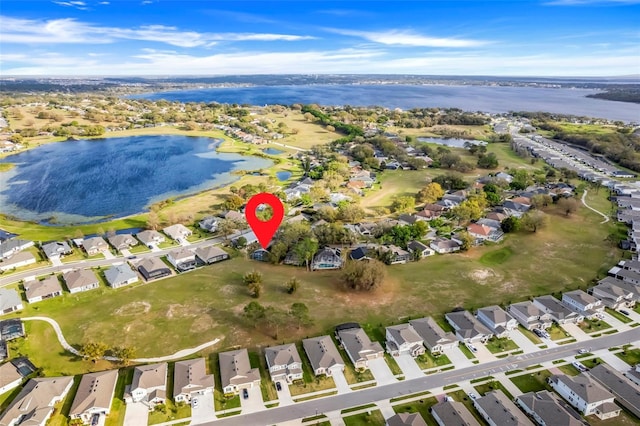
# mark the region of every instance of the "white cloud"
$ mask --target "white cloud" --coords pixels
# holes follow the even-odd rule
[[[89,9],[84,1],[53,1],[53,3],[58,5],[68,7],[72,7],[81,10],[89,10]]]
[[[300,35],[263,33],[203,33],[192,31],[184,31],[172,26],[150,25],[133,28],[107,27],[81,22],[71,18],[47,20],[34,20],[22,19],[0,16],[0,42],[7,43],[42,44],[72,43],[83,44],[110,43],[120,40],[135,40],[159,42],[186,48],[211,46],[220,41],[294,41],[310,39],[315,37]]]
[[[390,45],[420,47],[440,47],[461,48],[482,46],[491,43],[488,41],[467,39],[425,36],[409,31],[392,30],[376,32],[335,29],[328,28],[327,31],[343,35],[363,38],[369,41],[386,45]]]

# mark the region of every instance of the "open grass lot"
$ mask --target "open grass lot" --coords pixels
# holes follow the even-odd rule
[[[283,122],[287,126],[289,130],[294,129],[299,131],[295,134],[287,134],[285,138],[279,140],[276,142],[305,149],[308,149],[315,145],[326,144],[345,136],[334,131],[329,131],[323,126],[317,122],[307,121],[303,114],[298,111],[287,110],[286,115],[282,113],[270,113],[260,117],[270,120],[275,120],[276,124]]]
[[[512,377],[509,379],[524,393],[531,392],[535,392],[546,389],[550,390],[552,388],[546,383],[546,379],[552,375],[548,370],[539,371],[530,373],[526,373],[518,376]]]
[[[124,344],[136,347],[139,357],[168,354],[218,338],[223,339],[213,350],[219,350],[236,345],[244,347],[274,344],[331,332],[335,325],[350,321],[359,321],[374,339],[381,340],[385,326],[406,321],[406,317],[439,316],[457,306],[473,309],[496,303],[507,304],[533,296],[587,287],[593,278],[607,270],[618,259],[619,251],[604,241],[608,234],[609,224],[597,224],[600,218],[583,215],[585,209],[580,209],[578,213],[569,217],[551,213],[550,226],[535,233],[521,233],[508,236],[502,245],[514,253],[501,263],[489,267],[479,262],[483,255],[496,250],[496,246],[475,248],[466,253],[438,256],[409,264],[391,266],[384,286],[373,293],[354,293],[343,290],[338,283],[339,271],[307,272],[302,268],[270,265],[239,258],[149,284],[115,290],[104,288],[74,295],[68,294],[25,307],[23,316],[42,315],[50,316],[59,322],[70,344],[79,345],[89,340],[100,340],[111,346]],[[293,326],[281,329],[278,341],[273,339],[273,331],[261,326],[255,328],[242,315],[242,308],[252,300],[242,282],[242,273],[253,269],[263,272],[265,293],[259,300],[262,305],[276,305],[285,309],[295,302],[304,302],[309,308],[315,325],[298,330]],[[92,369],[92,365],[72,359],[62,353],[49,326],[45,324],[30,324],[29,354],[49,373],[64,372],[78,373]],[[294,275],[302,282],[300,290],[293,295],[286,294],[283,284]],[[554,279],[549,281],[548,270],[554,270]]]
[[[380,425],[381,426],[385,424],[385,420],[380,410],[373,410],[368,413],[364,413],[351,416],[343,417],[344,424],[347,426],[376,425]]]
[[[459,132],[463,133],[464,138],[471,139],[485,140],[495,134],[490,125],[435,125],[437,126],[418,128],[419,129],[411,128],[390,127],[386,130],[398,133],[400,135],[405,136],[428,137],[439,137],[449,131]]]
[[[395,405],[394,404],[393,408],[396,413],[414,413],[418,412],[426,422],[430,426],[437,426],[437,422],[435,420],[429,412],[430,408],[438,402],[435,397],[429,397],[420,400],[403,404]]]

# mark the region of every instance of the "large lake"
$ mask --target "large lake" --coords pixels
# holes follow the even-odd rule
[[[78,223],[103,220],[142,212],[150,204],[164,199],[192,194],[208,189],[228,184],[238,179],[237,175],[230,173],[236,170],[254,170],[271,167],[272,161],[262,158],[215,152],[220,140],[203,137],[171,136],[136,136],[130,137],[72,141],[49,144],[5,158],[1,162],[16,163],[16,167],[7,172],[0,173],[0,212],[25,220],[48,221],[53,217],[57,223]]]
[[[259,105],[274,104],[289,105],[294,103],[327,105],[378,106],[407,109],[418,107],[433,107],[456,108],[468,111],[482,111],[492,113],[500,113],[512,111],[541,111],[604,118],[628,122],[633,121],[640,121],[640,104],[610,101],[585,97],[598,90],[581,89],[487,86],[419,85],[292,85],[290,86],[265,86],[241,87],[172,91],[138,95],[133,97],[152,99],[162,99],[185,102],[211,102]]]

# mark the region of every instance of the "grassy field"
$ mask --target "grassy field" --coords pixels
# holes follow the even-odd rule
[[[578,325],[581,329],[587,333],[590,333],[603,330],[610,329],[612,325],[610,325],[604,321],[600,320],[590,320],[585,318],[585,320]]]
[[[640,349],[625,349],[625,350],[616,354],[618,357],[631,366],[634,366],[640,363]]]
[[[334,131],[329,131],[319,123],[307,121],[301,112],[288,110],[285,113],[273,113],[266,114],[263,118],[275,120],[276,124],[283,122],[290,129],[297,129],[297,134],[287,134],[286,137],[277,142],[305,149],[310,148],[315,145],[326,144],[345,136]]]
[[[506,338],[501,338],[499,339],[494,337],[489,340],[486,345],[487,349],[492,353],[500,353],[506,351],[517,349],[519,348],[513,340]]]
[[[385,424],[385,420],[380,410],[371,410],[370,412],[349,416],[343,417],[344,423],[347,426],[356,426],[375,425],[379,425],[381,426]]]
[[[488,138],[495,134],[489,125],[436,125],[438,126],[426,127],[417,129],[407,128],[390,127],[386,130],[398,133],[400,135],[405,136],[428,137],[438,137],[450,131],[455,132],[461,132],[465,139],[469,139],[488,140]]]
[[[524,393],[531,392],[535,392],[546,389],[549,390],[552,388],[546,383],[546,379],[552,375],[548,370],[539,371],[527,374],[523,374],[509,379]]]

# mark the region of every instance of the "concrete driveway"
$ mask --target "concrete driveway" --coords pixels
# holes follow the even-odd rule
[[[104,258],[107,259],[115,259],[115,257],[111,252],[110,250],[104,250],[100,253],[103,254]]]
[[[285,382],[280,382],[282,391],[277,391],[277,389],[276,389],[280,406],[286,405],[290,405],[294,403],[290,392],[289,385]],[[275,384],[272,383],[272,384],[275,388]]]
[[[473,345],[478,350],[474,354],[478,360],[482,363],[483,362],[489,362],[497,360],[496,356],[489,351],[484,344],[480,343],[474,343]]]
[[[453,347],[455,348],[448,349],[444,351],[445,354],[450,360],[455,367],[457,369],[472,366],[473,364],[472,360],[467,357],[458,347]]]
[[[334,371],[332,375],[333,378],[337,389],[338,390],[338,394],[351,392],[350,386],[349,385],[342,371]]]
[[[377,382],[378,386],[386,384],[395,383],[396,379],[391,371],[384,358],[384,357],[373,359],[368,361],[369,368]]]
[[[578,341],[586,341],[591,339],[591,337],[584,332],[578,325],[574,324],[563,324],[562,326],[565,330],[567,332],[574,338]]]
[[[240,393],[241,409],[242,407],[241,413],[245,414],[253,412],[265,410],[264,402],[263,402],[261,390],[259,386],[248,389],[249,397],[245,400],[242,395],[242,390]]]
[[[608,323],[610,325],[615,329],[619,331],[624,331],[630,329],[630,327],[628,324],[624,323],[618,319],[607,312],[605,312],[607,311],[603,312],[604,317],[604,321]],[[631,312],[630,308],[628,312]]]
[[[215,416],[215,407],[214,402],[213,393],[202,395],[194,395],[192,398],[192,405],[191,409],[192,413],[192,424],[202,423],[214,420],[218,417]],[[196,407],[193,406],[193,399],[198,399],[198,406]]]
[[[140,402],[135,402],[137,403],[126,404],[126,408],[123,426],[135,426],[146,425],[148,421],[148,417],[149,411],[147,406]]]
[[[416,362],[411,355],[407,354],[402,354],[394,358],[405,376],[405,380],[409,379],[418,378],[424,376],[424,374]]]
[[[538,348],[536,344],[535,344],[526,336],[518,329],[514,329],[509,332],[509,336],[519,347],[525,353],[535,352]]]

